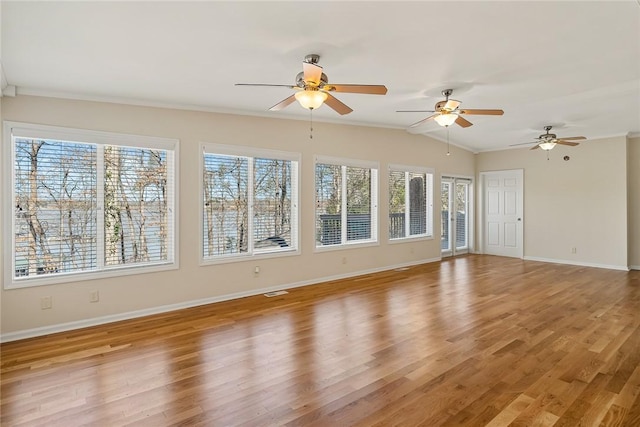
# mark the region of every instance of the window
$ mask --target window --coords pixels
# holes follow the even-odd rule
[[[377,163],[370,162],[318,157],[315,164],[316,214],[316,247],[325,247],[358,243],[368,243],[377,242]]]
[[[10,286],[28,286],[114,275],[136,273],[176,267],[174,225],[175,163],[178,141],[172,140],[32,125],[5,123],[8,154],[4,157],[11,162],[4,167],[11,176],[6,180],[11,189],[5,193],[12,199],[3,201],[10,211],[7,215],[13,250],[5,258]]]
[[[203,261],[227,261],[249,256],[262,255],[288,255],[298,253],[298,176],[299,154],[215,144],[203,144],[203,181],[202,228],[203,232],[202,247]]]
[[[433,170],[415,167],[390,165],[389,170],[389,239],[400,239],[418,237],[433,237],[433,223],[432,219],[433,205]]]

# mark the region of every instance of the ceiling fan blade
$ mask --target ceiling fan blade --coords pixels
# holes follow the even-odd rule
[[[583,136],[577,136],[575,137],[566,137],[558,138],[561,140],[586,140],[587,138]]]
[[[435,113],[435,111],[433,110],[396,110],[396,112],[414,112],[427,113],[425,112]]]
[[[513,144],[508,145],[510,146],[518,146],[523,145],[538,144],[538,142],[534,141],[532,142],[521,143]]]
[[[345,93],[353,93],[366,94],[383,95],[387,93],[387,88],[383,85],[370,85],[348,84],[330,84],[323,87],[324,90]]]
[[[237,86],[253,86],[272,87],[285,87],[293,89],[294,88],[298,86],[279,84],[257,84],[239,83],[234,84]]]
[[[445,104],[442,108],[446,110],[451,111],[455,110],[461,103],[460,101],[450,99],[448,100],[447,100]]]
[[[303,67],[304,79],[306,83],[311,84],[315,86],[319,85],[321,81],[322,71],[322,67],[318,65],[306,62],[303,62]]]
[[[576,142],[566,141],[563,139],[558,139],[556,142],[557,144],[571,146],[576,146],[580,144]]]
[[[278,111],[286,107],[292,103],[296,101],[295,96],[296,95],[292,95],[271,107],[269,110],[272,111]]]
[[[465,109],[460,111],[461,114],[480,115],[503,115],[505,111],[498,109]]]
[[[424,123],[432,119],[439,114],[432,114],[432,115],[409,126],[409,128],[414,128],[419,126]]]
[[[330,94],[327,94],[327,99],[323,102],[340,114],[343,115],[351,113],[353,110],[349,107]]]
[[[473,125],[473,124],[461,116],[458,116],[456,120],[455,119],[455,123],[464,128],[468,127]]]
[[[540,146],[539,145],[535,145],[535,146],[530,149],[533,150],[540,148]]]

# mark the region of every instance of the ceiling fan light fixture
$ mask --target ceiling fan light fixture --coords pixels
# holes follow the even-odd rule
[[[328,97],[327,93],[317,90],[303,90],[295,93],[295,98],[303,108],[312,110],[320,107]]]
[[[451,125],[456,121],[458,117],[456,114],[448,113],[442,113],[438,115],[433,119],[441,126],[446,127],[447,127]]]
[[[541,143],[540,142],[539,147],[543,150],[548,151],[552,149],[556,146],[556,142],[552,141],[546,141]]]

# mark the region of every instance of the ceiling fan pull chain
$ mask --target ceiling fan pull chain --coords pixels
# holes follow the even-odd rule
[[[449,156],[450,156],[450,152],[449,135],[449,126],[446,127],[447,143],[447,151],[446,155]]]
[[[312,139],[313,139],[313,134],[312,136],[313,130],[313,122],[312,115],[313,109],[310,109],[310,131],[309,138]]]

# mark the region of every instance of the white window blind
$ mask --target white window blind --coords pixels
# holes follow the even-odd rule
[[[399,239],[413,237],[431,237],[433,233],[433,172],[429,169],[395,165],[389,167],[389,239]]]
[[[204,155],[204,252],[206,257],[229,254],[246,253],[248,249],[249,215],[249,200],[248,195],[249,163],[248,158],[216,155]]]
[[[371,239],[372,214],[371,193],[371,169],[352,167],[346,167],[346,190],[347,194],[346,199],[347,225],[346,229],[347,233],[347,241],[362,240],[367,240]]]
[[[255,158],[254,163],[254,175],[255,179],[253,203],[253,235],[254,249],[258,252],[278,248],[290,248],[295,246],[292,240],[292,225],[297,223],[297,211],[293,209],[293,196],[292,161],[286,160]]]
[[[14,244],[14,278],[28,279],[37,275],[94,270],[98,267],[97,241],[96,158],[96,145],[49,140],[14,138],[14,212],[13,216]]]
[[[11,142],[5,154],[10,161],[8,169],[12,175],[8,180],[11,211],[9,215],[13,250],[10,257],[5,257],[10,286],[29,286],[121,274],[144,271],[146,267],[157,270],[159,266],[174,265],[174,249],[175,151],[178,142],[157,138],[157,149],[153,149],[154,138],[31,125],[5,123],[5,134]]]
[[[169,216],[168,206],[167,151],[113,146],[104,146],[103,151],[104,177],[104,225],[105,265],[110,266],[134,263],[155,262],[168,261],[171,230],[167,220]]]
[[[203,243],[203,260],[217,261],[242,256],[249,256],[261,254],[296,253],[298,245],[298,170],[299,156],[289,153],[212,144],[204,144],[203,149],[203,213],[202,217]]]
[[[340,159],[319,157],[316,161],[315,171],[316,207],[316,247],[324,247],[356,243],[368,243],[377,241],[377,165],[371,162],[346,160]]]

